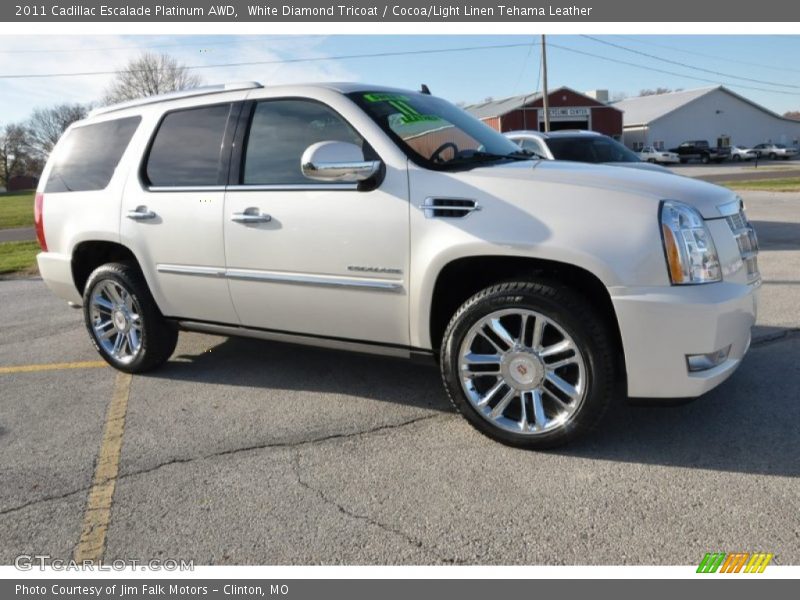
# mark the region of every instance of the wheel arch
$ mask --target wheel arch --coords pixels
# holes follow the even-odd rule
[[[91,273],[99,266],[112,262],[124,262],[133,263],[142,272],[141,265],[134,253],[126,246],[117,242],[105,240],[84,240],[75,245],[71,255],[71,268],[74,285],[80,294],[82,294],[86,283]]]
[[[614,336],[613,342],[620,368],[624,370],[624,355],[620,328],[608,288],[598,276],[585,268],[571,264],[548,259],[514,256],[490,255],[475,255],[453,259],[440,269],[433,286],[428,323],[431,346],[436,352],[441,346],[442,338],[449,321],[460,305],[480,290],[503,281],[541,279],[561,284],[587,297]]]

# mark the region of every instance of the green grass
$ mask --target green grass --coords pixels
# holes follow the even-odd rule
[[[33,209],[34,195],[34,191],[26,191],[22,192],[14,192],[0,193],[0,229],[24,227],[32,227],[34,223]]]
[[[0,243],[0,274],[21,273],[36,273],[36,255],[40,250],[38,243],[34,241],[24,241],[20,242],[6,242]]]
[[[722,184],[731,189],[738,190],[756,190],[786,192],[795,192],[800,191],[800,178],[782,178],[758,180],[752,180],[725,182]]]

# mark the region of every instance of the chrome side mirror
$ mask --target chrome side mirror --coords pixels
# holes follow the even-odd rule
[[[315,180],[333,182],[358,182],[366,180],[373,176],[379,171],[382,163],[378,160],[365,160],[361,148],[353,143],[334,141],[322,141],[309,146],[304,152],[301,158],[301,171],[305,177]]]

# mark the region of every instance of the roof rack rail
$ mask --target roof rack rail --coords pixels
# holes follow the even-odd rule
[[[134,107],[157,103],[165,101],[204,95],[234,91],[262,88],[263,84],[253,81],[203,86],[194,88],[162,94],[150,96],[106,106],[99,107],[94,109],[89,112],[89,117]]]

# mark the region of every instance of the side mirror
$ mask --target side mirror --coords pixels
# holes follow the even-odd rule
[[[376,174],[380,169],[382,163],[378,160],[365,160],[361,148],[354,144],[346,142],[330,141],[322,141],[309,146],[304,152],[301,158],[301,171],[305,177],[319,181],[340,182],[360,182],[368,179]]]

